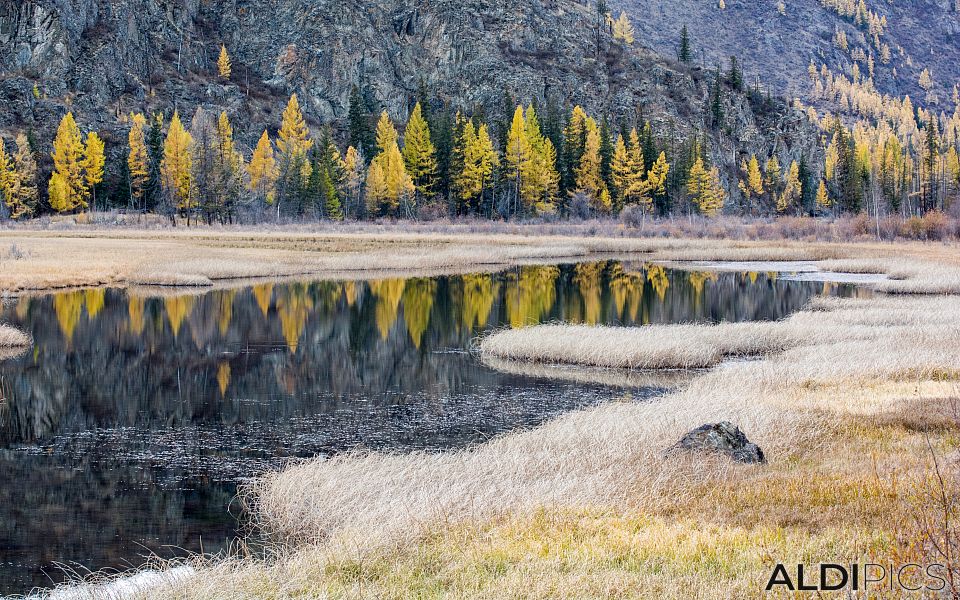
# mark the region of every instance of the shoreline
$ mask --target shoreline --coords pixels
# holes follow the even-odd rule
[[[737,326],[736,336],[703,326],[650,326],[648,351],[653,358],[665,354],[664,335],[682,333],[673,350],[680,359],[723,346],[756,350],[759,360],[722,363],[722,356],[651,404],[612,403],[563,415],[535,429],[506,434],[469,450],[432,454],[357,453],[303,461],[257,479],[240,494],[278,553],[267,560],[215,557],[200,561],[197,573],[146,592],[145,597],[284,595],[290,592],[355,596],[359,586],[369,594],[394,598],[438,591],[455,596],[557,596],[558,589],[524,587],[528,581],[566,582],[568,595],[602,595],[610,590],[656,590],[664,597],[688,597],[691,590],[715,598],[757,593],[772,563],[756,555],[759,547],[781,563],[810,554],[841,562],[887,557],[920,533],[907,526],[912,498],[893,481],[924,481],[929,468],[928,449],[943,455],[956,450],[957,430],[944,400],[957,396],[960,355],[952,342],[960,335],[960,297],[941,290],[960,292],[960,259],[949,248],[922,244],[838,244],[704,243],[699,240],[638,240],[650,248],[644,259],[699,256],[776,257],[789,253],[819,256],[825,266],[851,272],[885,269],[891,279],[874,284],[884,292],[869,299],[819,299],[783,322]],[[719,458],[691,456],[665,462],[661,452],[691,427],[720,419],[736,423],[771,459],[766,466],[736,466]],[[551,370],[512,361],[504,369],[551,377]],[[585,347],[602,338],[595,331],[575,336]],[[578,372],[569,377],[593,379],[598,374]],[[594,247],[615,245],[600,238]],[[637,332],[623,331],[624,341]]]
[[[346,274],[355,277],[386,276],[394,272],[431,275],[543,261],[635,255],[651,262],[689,263],[694,262],[792,261],[817,262],[825,270],[863,273],[864,265],[895,270],[900,248],[918,250],[942,245],[930,243],[757,241],[650,237],[592,237],[575,234],[561,235],[536,234],[537,226],[529,226],[534,235],[527,235],[520,225],[510,229],[515,232],[491,234],[461,233],[454,229],[438,233],[407,232],[370,226],[357,232],[254,230],[244,227],[183,230],[153,230],[79,227],[61,231],[18,229],[0,230],[0,295],[107,286],[126,287],[138,285],[201,289],[253,279],[328,278]],[[946,283],[950,291],[960,290],[960,276]],[[894,290],[903,285],[893,281],[881,283]],[[77,259],[64,261],[66,255]]]

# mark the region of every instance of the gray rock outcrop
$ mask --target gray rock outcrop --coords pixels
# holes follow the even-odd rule
[[[720,453],[725,455],[737,462],[749,464],[754,463],[765,463],[766,459],[762,450],[748,439],[739,427],[727,421],[717,423],[705,424],[692,430],[686,434],[675,444],[667,450],[667,455],[683,451]]]

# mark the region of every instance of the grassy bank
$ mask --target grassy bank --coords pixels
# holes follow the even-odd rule
[[[572,260],[599,253],[642,255],[645,259],[690,261],[701,260],[834,260],[836,268],[885,268],[881,263],[901,261],[890,267],[894,274],[928,287],[936,285],[945,291],[960,290],[960,278],[942,279],[943,273],[923,272],[926,278],[908,277],[923,264],[901,260],[900,248],[912,248],[915,255],[923,252],[924,244],[906,243],[894,245],[872,242],[846,244],[792,241],[733,241],[716,239],[641,237],[642,231],[606,222],[590,225],[486,225],[482,228],[439,224],[345,225],[348,231],[304,227],[138,229],[97,226],[74,226],[68,229],[0,229],[0,293],[109,285],[202,286],[253,278],[357,276],[400,271],[415,274],[453,273],[526,262]],[[905,284],[891,281],[891,288]],[[598,230],[611,235],[597,236]]]
[[[645,260],[830,260],[828,268],[888,273],[893,279],[875,285],[887,291],[869,299],[820,299],[782,322],[594,329],[556,325],[502,332],[481,341],[491,366],[549,377],[546,366],[522,366],[528,361],[655,369],[696,366],[710,368],[670,380],[679,387],[651,403],[617,402],[567,414],[533,430],[512,433],[471,449],[439,454],[356,453],[305,461],[258,479],[243,495],[276,552],[268,561],[239,557],[195,561],[196,570],[137,595],[152,598],[412,598],[606,598],[610,597],[719,598],[758,596],[775,563],[927,561],[935,532],[922,519],[939,513],[931,488],[931,457],[955,454],[960,436],[957,414],[960,318],[960,259],[955,248],[941,245],[759,243],[692,240],[592,240],[503,236],[485,250],[578,247],[590,251],[644,252]],[[715,457],[664,457],[662,451],[692,427],[718,420],[732,420],[767,453],[769,464],[744,466]],[[471,245],[470,237],[431,237],[414,242],[424,248]],[[957,497],[955,478],[946,477],[941,496]],[[345,243],[383,243],[379,233]],[[567,378],[596,381],[598,376],[577,371]],[[164,244],[199,245],[199,241],[160,240]],[[613,381],[633,381],[630,375],[604,377]]]
[[[18,349],[25,348],[31,345],[32,341],[29,335],[11,326],[0,324],[0,349]]]

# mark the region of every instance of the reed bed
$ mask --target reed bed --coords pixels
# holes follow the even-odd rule
[[[826,425],[820,419],[839,408],[827,397],[813,416],[809,398],[804,412],[783,401],[791,390],[820,386],[864,386],[879,381],[905,381],[956,378],[960,371],[960,297],[943,297],[821,302],[783,322],[614,328],[550,325],[500,332],[482,340],[481,352],[501,358],[649,369],[715,366],[729,356],[762,355],[764,360],[735,362],[696,378],[682,390],[649,404],[613,404],[568,415],[532,431],[506,436],[474,449],[442,454],[363,454],[306,462],[260,480],[249,492],[265,529],[291,544],[313,543],[341,535],[371,539],[376,536],[415,534],[442,518],[456,521],[480,519],[545,505],[570,507],[632,503],[648,508],[680,492],[676,487],[678,472],[695,480],[712,476],[693,465],[662,460],[661,451],[692,427],[714,420],[732,420],[782,461]]]
[[[0,324],[0,349],[16,349],[29,347],[33,342],[31,336],[24,332],[16,328],[9,325]]]

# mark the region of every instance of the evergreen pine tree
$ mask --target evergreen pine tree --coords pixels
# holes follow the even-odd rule
[[[691,61],[692,55],[690,41],[687,25],[683,24],[681,31],[681,37],[678,52],[678,58],[682,63],[689,64]]]

